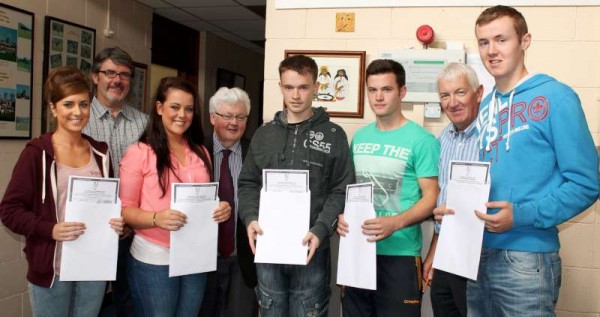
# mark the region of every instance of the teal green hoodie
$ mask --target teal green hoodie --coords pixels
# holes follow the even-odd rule
[[[585,210],[598,199],[599,185],[598,172],[598,156],[577,94],[568,86],[547,75],[537,74],[525,77],[510,91],[503,93],[495,90],[482,101],[477,121],[480,141],[480,159],[491,163],[491,186],[490,201],[510,201],[513,205],[514,227],[503,233],[484,232],[484,247],[532,252],[557,252],[560,246],[557,226]],[[488,213],[495,213],[499,210],[488,210]]]

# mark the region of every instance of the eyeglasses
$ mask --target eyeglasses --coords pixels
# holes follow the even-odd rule
[[[222,114],[215,112],[215,114],[221,117],[226,121],[229,122],[233,121],[234,117],[240,123],[244,123],[247,121],[248,117],[249,116],[243,115],[239,115],[235,116],[230,114]]]
[[[119,76],[121,80],[129,80],[132,78],[132,74],[128,72],[117,72],[113,70],[108,70],[102,71],[102,70],[98,72],[101,73],[103,73],[107,78],[112,79],[117,78],[115,77]]]

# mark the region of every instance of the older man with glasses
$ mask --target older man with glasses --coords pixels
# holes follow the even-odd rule
[[[249,146],[249,140],[243,138],[250,109],[250,101],[247,93],[243,89],[222,87],[211,97],[209,104],[210,120],[215,132],[206,138],[205,143],[213,160],[214,179],[220,183],[219,194],[221,200],[228,200],[235,214],[228,221],[220,224],[217,267],[217,271],[209,274],[200,316],[209,316],[254,317],[258,315],[258,303],[253,289],[257,283],[256,271],[254,264],[254,257],[250,249],[245,225],[239,219],[238,213],[237,184],[243,161]]]

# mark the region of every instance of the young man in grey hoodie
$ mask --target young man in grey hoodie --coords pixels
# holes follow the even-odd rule
[[[329,237],[335,228],[338,214],[343,211],[346,185],[354,182],[354,173],[346,135],[341,127],[329,121],[329,117],[323,108],[312,108],[312,100],[318,89],[317,78],[317,65],[311,58],[301,55],[287,57],[279,66],[280,86],[286,108],[276,113],[274,119],[256,131],[252,141],[239,178],[239,214],[246,225],[251,248],[255,252],[255,238],[263,232],[258,223],[259,205],[263,169],[286,169],[309,170],[309,184],[311,193],[310,228],[302,242],[310,248],[306,266],[257,263],[258,286],[256,290],[262,316],[326,316],[330,293],[329,285],[331,268],[330,264]],[[281,212],[285,212],[286,206],[281,206]]]

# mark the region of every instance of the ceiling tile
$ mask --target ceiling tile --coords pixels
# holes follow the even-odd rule
[[[254,41],[265,40],[265,33],[260,31],[245,31],[241,32],[237,32],[237,36],[238,35],[245,39],[250,41]]]
[[[171,7],[171,5],[161,0],[137,0],[137,2],[144,4],[152,8],[166,8]]]
[[[155,13],[176,22],[196,30],[210,32],[248,49],[264,54],[265,32],[265,19],[261,16],[265,11],[266,0],[135,0],[154,9]]]
[[[260,46],[255,43],[245,40],[226,32],[215,32],[214,34],[222,38],[254,51],[259,53],[264,54],[264,47]]]
[[[202,19],[207,20],[258,20],[262,18],[253,12],[241,6],[236,7],[216,7],[194,8],[187,8],[186,10]]]
[[[188,7],[200,7],[221,6],[238,6],[238,4],[232,0],[163,0],[173,5],[181,8]]]
[[[266,19],[266,6],[262,5],[264,6],[246,6],[244,7],[259,15],[262,19]]]
[[[235,32],[240,31],[262,31],[264,34],[265,28],[265,22],[261,20],[225,20],[223,21],[210,21],[215,25],[227,30]]]
[[[239,43],[242,38],[233,34],[229,32],[223,31],[219,32],[214,32],[212,33],[220,37],[231,41],[237,43]]]
[[[264,5],[262,6],[266,5],[266,0],[238,0],[236,1],[243,5],[249,6]]]
[[[197,20],[196,21],[192,21],[180,22],[180,23],[196,30],[201,31],[218,32],[222,32],[223,30],[219,27],[203,21]]]
[[[176,22],[190,21],[194,21],[199,19],[189,13],[177,8],[161,8],[159,9],[155,9],[155,13]]]

